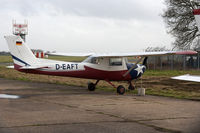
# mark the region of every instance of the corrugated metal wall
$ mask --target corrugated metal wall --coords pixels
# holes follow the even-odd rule
[[[148,69],[153,70],[199,70],[200,68],[200,53],[199,51],[197,55],[179,55],[163,56],[150,57],[149,56],[147,65]]]

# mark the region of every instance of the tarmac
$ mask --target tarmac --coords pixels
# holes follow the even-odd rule
[[[152,96],[139,96],[132,94],[126,94],[122,96],[112,92],[106,92],[98,90],[94,92],[89,92],[85,87],[76,87],[44,83],[35,83],[22,81],[10,80],[0,78],[0,94],[17,95],[21,97],[17,99],[0,99],[0,133],[200,133],[200,101],[184,100],[166,97]]]

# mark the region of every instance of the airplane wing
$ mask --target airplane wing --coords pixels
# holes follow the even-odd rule
[[[49,55],[53,55],[68,56],[83,57],[91,56],[96,57],[135,57],[139,56],[143,57],[152,56],[170,55],[176,55],[189,54],[187,55],[193,54],[197,54],[197,52],[195,51],[166,51],[164,52],[138,52],[122,53],[102,53],[98,54],[90,53],[48,53]]]
[[[200,82],[200,76],[195,75],[191,75],[187,74],[185,75],[178,76],[172,77],[170,78],[180,80],[189,81]]]
[[[175,55],[190,54],[197,54],[197,52],[195,51],[167,51],[163,52],[140,52],[124,53],[117,53],[101,54],[92,55],[95,57],[135,57],[142,56],[140,57],[154,56],[169,55]]]
[[[60,52],[56,53],[58,52],[55,52],[51,53],[47,53],[47,55],[53,55],[60,56],[64,56],[77,57],[85,57],[93,55],[95,53],[62,53]]]

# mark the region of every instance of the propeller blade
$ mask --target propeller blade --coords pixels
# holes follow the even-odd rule
[[[123,76],[125,77],[136,67],[138,63],[142,61],[144,58],[143,56],[142,58],[141,58],[128,70]]]
[[[142,64],[146,66],[147,66],[147,61],[148,57],[144,57],[146,58],[144,59]]]

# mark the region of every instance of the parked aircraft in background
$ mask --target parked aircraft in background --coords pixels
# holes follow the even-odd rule
[[[186,75],[176,76],[177,77],[172,77],[172,79],[182,80],[189,81],[200,82],[200,76],[195,75],[191,75],[187,74]]]
[[[5,36],[10,52],[14,62],[14,68],[21,72],[37,74],[53,75],[60,76],[64,76],[82,78],[93,79],[97,79],[96,83],[89,83],[87,88],[91,91],[94,91],[97,84],[100,80],[105,80],[110,84],[117,89],[117,93],[121,94],[125,94],[125,89],[121,84],[117,87],[110,81],[129,81],[129,89],[135,89],[130,81],[140,78],[146,69],[145,65],[147,61],[148,56],[168,55],[183,54],[196,54],[196,51],[187,51],[177,52],[173,51],[167,52],[150,52],[128,53],[121,53],[99,54],[73,54],[75,53],[61,54],[67,56],[84,56],[89,57],[81,63],[74,62],[70,62],[58,61],[46,59],[36,58],[34,54],[31,51],[27,44],[22,40],[20,36],[11,35],[9,36]],[[134,64],[128,62],[126,57],[135,57],[142,57]],[[52,53],[53,55],[57,55],[56,53]],[[139,64],[142,60],[143,64]]]
[[[182,80],[189,81],[200,82],[200,76],[195,75],[191,75],[187,74],[186,75],[176,76],[177,77],[172,77],[172,79]],[[197,26],[200,31],[200,9],[194,9],[193,12],[193,16],[194,14],[197,25]]]

